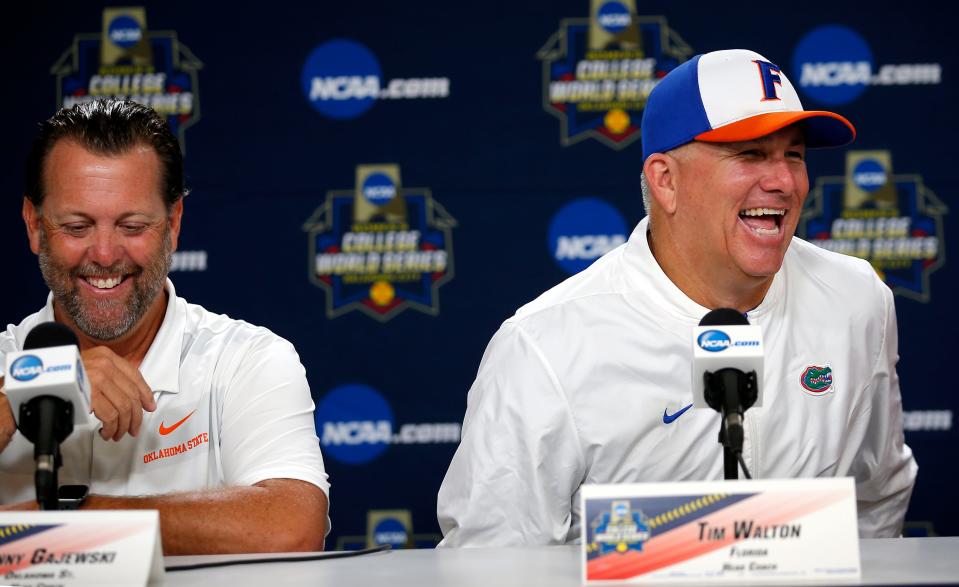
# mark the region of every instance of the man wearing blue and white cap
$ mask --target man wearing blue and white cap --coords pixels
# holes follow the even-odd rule
[[[723,479],[722,447],[715,441],[719,415],[709,410],[686,410],[691,403],[690,344],[692,330],[710,309],[736,307],[764,330],[764,406],[747,412],[743,458],[754,478],[854,476],[861,537],[898,536],[918,468],[903,438],[898,378],[896,317],[891,293],[866,262],[819,249],[793,236],[809,187],[804,159],[806,148],[840,146],[855,139],[854,126],[836,113],[803,110],[795,90],[779,67],[752,51],[728,50],[697,56],[666,75],[650,95],[642,124],[644,155],[643,195],[648,213],[624,244],[522,308],[502,325],[486,350],[468,400],[462,440],[438,495],[438,515],[446,546],[534,545],[578,541],[583,526],[578,497],[582,484]],[[828,386],[805,386],[811,370],[832,375]]]

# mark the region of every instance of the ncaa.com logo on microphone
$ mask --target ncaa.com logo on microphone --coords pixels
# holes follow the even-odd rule
[[[24,355],[14,360],[10,367],[10,374],[15,380],[23,382],[30,381],[43,373],[48,373],[64,371],[68,371],[73,367],[69,364],[63,364],[53,365],[45,367],[41,359],[34,355]]]
[[[756,347],[760,346],[760,341],[756,340],[740,340],[732,341],[728,334],[719,330],[708,330],[700,334],[697,339],[697,343],[700,348],[709,352],[720,352],[731,347]]]
[[[710,330],[700,334],[697,340],[697,344],[703,349],[710,352],[719,352],[724,350],[731,345],[730,337],[724,332],[717,330]]]
[[[43,373],[43,365],[42,361],[39,357],[32,355],[26,355],[15,360],[11,366],[10,371],[11,376],[18,381],[30,381]]]

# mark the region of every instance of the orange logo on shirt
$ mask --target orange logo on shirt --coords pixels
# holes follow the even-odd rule
[[[187,441],[174,446],[155,450],[143,456],[143,461],[145,464],[160,459],[173,457],[187,452],[204,444],[209,443],[209,433],[203,432]]]
[[[164,436],[169,434],[176,430],[180,426],[195,413],[194,409],[191,413],[169,427],[164,426],[163,420],[159,427],[159,434]]]

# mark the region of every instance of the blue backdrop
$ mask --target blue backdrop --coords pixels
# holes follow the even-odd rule
[[[638,190],[642,150],[638,132],[644,96],[659,76],[695,53],[737,47],[754,49],[784,68],[808,108],[832,108],[854,121],[860,134],[853,146],[809,155],[811,192],[802,233],[828,247],[869,258],[896,292],[906,433],[921,468],[908,519],[911,533],[959,533],[959,511],[952,496],[957,438],[951,417],[959,405],[944,367],[952,362],[948,342],[958,324],[949,307],[959,285],[949,263],[956,223],[948,208],[958,187],[950,143],[957,128],[957,53],[950,39],[953,27],[930,2],[854,5],[814,0],[792,10],[700,2],[683,3],[569,0],[533,4],[424,2],[260,3],[222,7],[192,2],[148,2],[139,9],[106,9],[102,4],[37,2],[9,11],[2,40],[4,130],[0,241],[6,266],[2,320],[15,323],[40,307],[47,295],[20,221],[22,163],[36,125],[60,105],[95,95],[134,95],[168,114],[185,148],[190,194],[173,279],[181,295],[210,309],[268,327],[295,344],[307,369],[332,488],[332,530],[328,548],[378,542],[429,547],[436,542],[435,495],[457,443],[468,390],[489,337],[515,309],[620,242],[644,213]]]

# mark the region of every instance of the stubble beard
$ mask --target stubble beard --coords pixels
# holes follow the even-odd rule
[[[143,267],[124,261],[106,268],[94,263],[88,263],[69,269],[62,266],[52,257],[45,231],[40,227],[39,262],[42,275],[54,298],[80,330],[88,337],[102,341],[113,341],[127,334],[146,313],[162,290],[172,262],[172,246],[169,228],[164,232],[162,250]],[[121,275],[133,280],[131,292],[126,300],[117,299],[107,300],[102,299],[82,300],[77,282],[81,274],[94,277],[101,276]]]

